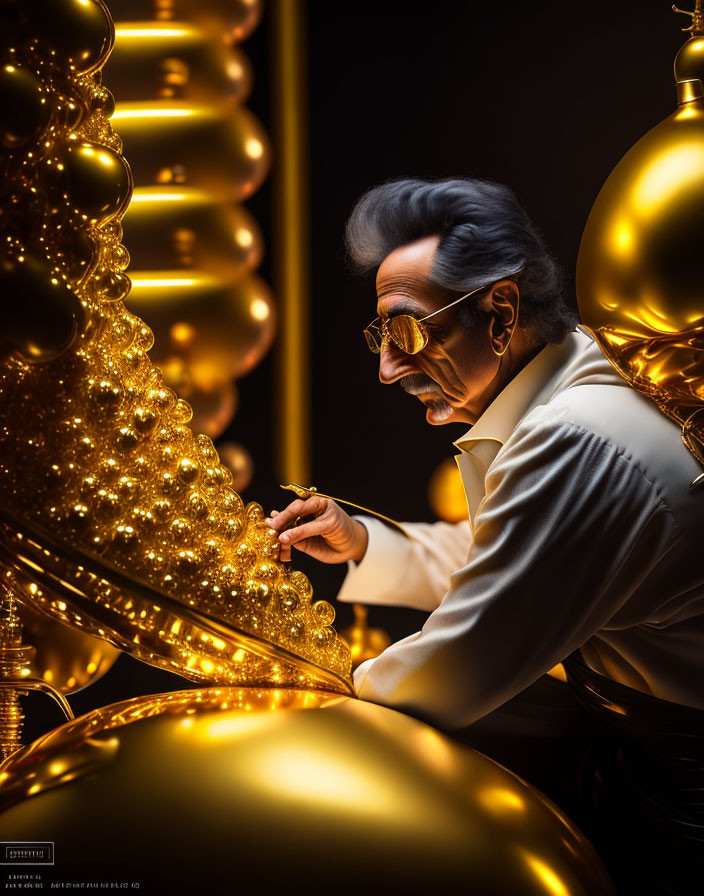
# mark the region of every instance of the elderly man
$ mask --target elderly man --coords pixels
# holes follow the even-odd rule
[[[677,703],[704,709],[704,564],[701,560],[700,534],[704,529],[704,495],[689,486],[701,471],[682,443],[679,431],[654,405],[619,378],[564,303],[559,272],[513,193],[504,186],[470,178],[432,182],[406,179],[373,188],[358,202],[347,226],[347,245],[352,259],[363,270],[377,269],[377,318],[365,332],[371,350],[378,353],[381,382],[396,383],[423,403],[428,424],[465,423],[471,428],[455,443],[469,509],[469,524],[405,524],[408,537],[370,517],[351,518],[328,498],[295,501],[270,521],[285,551],[291,545],[327,563],[348,561],[351,567],[338,599],[412,607],[430,612],[423,630],[400,641],[355,671],[355,686],[360,697],[422,716],[450,729],[467,726],[513,697],[578,648],[593,669],[636,690]]]

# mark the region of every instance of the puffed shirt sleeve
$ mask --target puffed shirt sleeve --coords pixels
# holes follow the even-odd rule
[[[358,697],[421,716],[446,728],[465,727],[510,699],[608,624],[675,537],[673,517],[639,467],[603,438],[566,420],[554,419],[543,405],[526,416],[498,454],[486,477],[486,494],[477,511],[473,540],[465,564],[451,576],[451,587],[420,632],[403,639],[357,669],[354,680]]]
[[[437,608],[450,585],[450,576],[457,569],[465,564],[471,540],[471,534],[468,520],[453,524],[441,522],[431,524],[417,523],[402,523],[408,536],[372,517],[356,516],[368,531],[368,546],[364,559],[358,564],[348,563],[349,571],[337,596],[339,601],[409,607],[429,612]]]

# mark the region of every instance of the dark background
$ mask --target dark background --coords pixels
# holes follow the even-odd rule
[[[400,520],[432,519],[426,493],[429,476],[441,460],[454,452],[451,442],[463,432],[458,426],[429,427],[420,403],[397,388],[382,387],[376,376],[376,359],[367,350],[360,331],[375,315],[374,283],[356,280],[346,267],[342,243],[344,223],[355,200],[369,186],[402,174],[429,177],[476,175],[506,183],[518,192],[553,253],[572,276],[584,222],[601,185],[626,149],[675,108],[672,62],[689,20],[672,12],[669,0],[623,3],[515,2],[472,3],[443,0],[420,6],[394,0],[358,0],[354,4],[309,0],[308,13],[312,250],[313,482],[319,489],[372,507]],[[256,474],[244,497],[279,510],[286,500],[274,468],[275,432],[274,356],[270,356],[240,383],[240,411],[223,439],[241,440],[254,455]],[[116,699],[183,686],[183,680],[123,656],[103,680],[70,698],[76,714]],[[268,126],[271,122],[269,81],[269,12],[244,48],[254,63],[256,85],[248,104]],[[294,554],[294,563],[307,571],[319,598],[334,598],[345,569],[326,567]],[[422,613],[374,608],[369,618],[399,638],[422,624]],[[271,190],[267,184],[250,203],[271,247]],[[27,738],[59,720],[36,708],[29,697]],[[350,607],[339,606],[338,627],[350,623]],[[268,258],[261,273],[272,278]]]

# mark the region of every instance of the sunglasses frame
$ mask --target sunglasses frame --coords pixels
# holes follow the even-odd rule
[[[363,331],[369,348],[374,354],[380,354],[383,344],[391,341],[398,349],[406,354],[413,355],[418,353],[428,346],[429,336],[427,329],[424,325],[425,321],[449,309],[482,290],[489,288],[492,284],[481,286],[457,299],[440,309],[420,319],[408,314],[402,314],[389,318],[376,317]],[[390,330],[393,321],[405,319],[413,322],[413,327],[420,334],[422,345],[414,351],[409,351],[401,346]],[[375,334],[373,330],[377,331],[380,337]],[[380,326],[376,321],[381,321]]]

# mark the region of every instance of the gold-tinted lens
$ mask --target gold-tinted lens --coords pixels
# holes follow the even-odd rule
[[[364,335],[368,346],[370,350],[374,353],[380,353],[380,336],[378,340],[374,332],[369,329],[364,329]]]
[[[427,344],[427,332],[421,323],[410,315],[399,315],[390,319],[387,324],[389,335],[400,349],[407,354],[415,354],[422,350]]]

